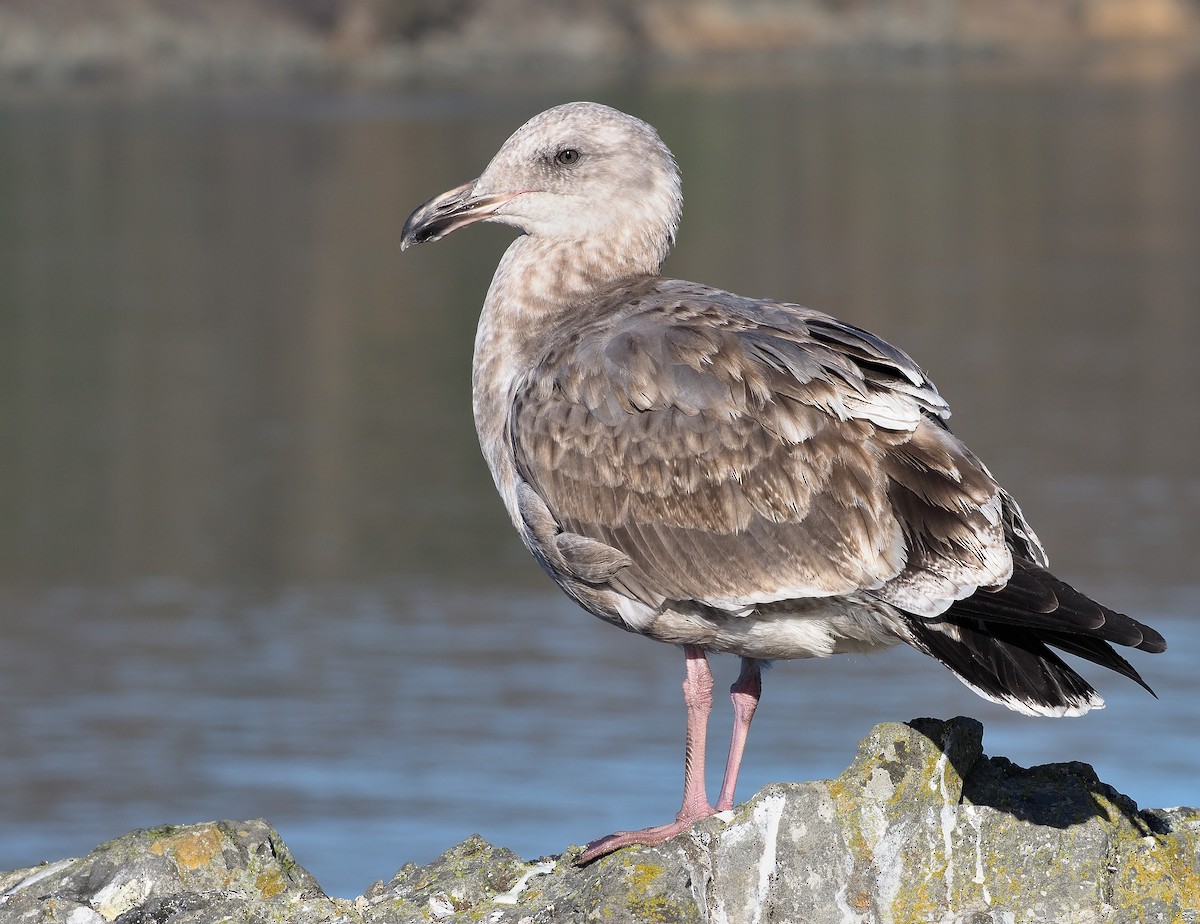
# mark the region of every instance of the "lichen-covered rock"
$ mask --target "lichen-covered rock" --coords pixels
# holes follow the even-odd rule
[[[1004,759],[983,756],[981,725],[962,718],[946,722],[920,719],[906,725],[881,725],[862,743],[853,764],[835,781],[765,788],[718,835],[707,909],[713,919],[734,921],[879,922],[964,921],[972,924],[1176,922],[1186,924],[1200,920],[1200,814],[1196,809],[1140,813],[1133,802],[1099,781],[1089,766],[1073,763],[1022,769]],[[759,888],[750,880],[757,868]]]
[[[880,725],[861,743],[855,760],[837,780],[767,786],[736,811],[708,819],[657,848],[626,848],[583,868],[573,865],[579,849],[531,863],[474,836],[422,868],[411,864],[352,902],[327,898],[265,822],[220,823],[136,832],[97,848],[88,857],[0,875],[0,924],[96,924],[107,920],[122,924],[296,921],[374,924],[485,922],[492,924],[724,922],[731,924],[850,924],[948,922],[976,924],[1200,924],[1200,810],[1143,810],[1102,782],[1086,764],[1069,763],[1025,769],[983,754],[980,723],[961,718]]]
[[[379,883],[367,892],[360,903],[366,920],[374,922],[442,919],[467,917],[473,919],[492,908],[497,897],[511,890],[525,874],[529,864],[507,849],[494,847],[476,834],[444,853],[427,866],[405,865],[386,885]]]
[[[274,828],[263,820],[240,822],[225,821],[136,831],[98,847],[85,857],[0,874],[0,922],[8,924],[93,924],[114,921],[124,924],[152,924],[236,920],[284,921],[302,923],[334,920],[338,910],[307,871],[298,865]]]

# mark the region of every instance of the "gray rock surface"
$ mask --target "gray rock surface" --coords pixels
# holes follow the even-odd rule
[[[411,863],[355,900],[330,899],[295,861],[275,830],[264,821],[220,822],[137,831],[98,847],[88,856],[0,874],[0,923],[43,924],[265,922],[488,922],[492,924],[550,924],[554,922],[804,922],[963,922],[967,924],[1126,924],[1189,924],[1200,921],[1200,810],[1192,808],[1139,810],[1133,801],[1100,781],[1089,766],[1073,762],[1025,769],[982,752],[982,725],[968,718],[879,725],[861,744],[853,763],[834,781],[770,785],[725,817],[709,819],[660,847],[625,849],[582,869],[571,864],[579,848],[533,863],[473,836],[422,868]]]

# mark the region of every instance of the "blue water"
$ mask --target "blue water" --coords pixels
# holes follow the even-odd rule
[[[183,586],[134,588],[128,596],[79,588],[35,601],[5,599],[5,608],[24,613],[18,642],[4,648],[5,747],[0,766],[8,791],[0,864],[6,868],[79,853],[132,827],[223,817],[267,817],[329,892],[352,897],[408,860],[423,862],[474,831],[532,858],[619,828],[670,819],[680,794],[683,711],[678,688],[683,670],[678,652],[607,628],[546,592],[512,591],[495,597],[397,579],[379,585],[286,587],[273,599],[253,602],[232,592]],[[1123,679],[1100,677],[1109,707],[1080,720],[1028,720],[979,700],[931,661],[906,650],[820,662],[781,664],[769,672],[740,786],[743,797],[770,781],[831,777],[849,763],[858,740],[878,721],[968,713],[986,722],[985,749],[1025,764],[1081,759],[1145,807],[1194,802],[1197,749],[1189,651],[1200,641],[1187,613],[1162,610],[1143,614],[1169,636],[1173,650],[1142,667],[1163,695],[1158,703]],[[729,727],[729,707],[719,701],[712,725],[714,788]],[[713,659],[719,681],[732,682],[736,661]]]
[[[522,118],[559,99],[542,91],[472,94],[25,101],[0,105],[0,406],[5,432],[0,459],[0,869],[79,854],[136,826],[266,816],[331,895],[355,896],[408,861],[425,862],[473,831],[531,858],[622,828],[669,820],[677,808],[682,774],[681,654],[587,618],[548,584],[513,536],[473,442],[467,373],[474,319],[506,233],[485,228],[400,256],[399,228],[413,205],[473,175]],[[1025,719],[978,699],[936,664],[909,650],[777,666],[768,673],[739,788],[744,798],[766,782],[836,776],[875,722],[970,714],[985,722],[985,750],[1027,764],[1081,759],[1145,807],[1198,802],[1196,679],[1200,486],[1193,350],[1200,337],[1200,203],[1192,176],[1200,143],[1200,104],[1187,76],[984,78],[943,73],[774,82],[767,86],[573,87],[562,96],[591,96],[631,108],[658,124],[683,165],[687,206],[672,273],[831,310],[894,339],[921,360],[953,405],[955,426],[1021,501],[1065,579],[1162,630],[1172,646],[1163,656],[1131,656],[1161,698],[1088,667],[1109,707],[1074,721]],[[719,774],[731,715],[723,697],[711,721],[711,778]],[[715,658],[719,684],[733,681],[736,660]]]

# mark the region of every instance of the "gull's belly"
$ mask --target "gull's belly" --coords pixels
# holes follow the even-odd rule
[[[828,656],[841,653],[865,652],[889,647],[903,640],[903,629],[889,606],[876,601],[843,597],[820,598],[765,604],[738,615],[683,605],[668,605],[659,611],[623,596],[615,607],[629,628],[654,639],[673,644],[699,646],[709,651],[730,653],[759,660],[781,660]]]

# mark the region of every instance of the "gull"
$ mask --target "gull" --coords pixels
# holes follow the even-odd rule
[[[949,408],[930,379],[906,353],[864,329],[796,304],[756,299],[659,274],[680,222],[681,177],[672,154],[650,124],[601,104],[576,101],[533,117],[506,141],[478,178],[419,205],[404,225],[401,248],[435,240],[478,221],[503,223],[520,231],[499,262],[480,315],[473,359],[473,412],[483,454],[516,530],[540,566],[578,605],[611,625],[683,648],[686,719],[684,797],[674,822],[595,839],[576,860],[585,864],[628,844],[659,845],[706,816],[733,808],[738,771],[760,694],[762,669],[768,662],[875,650],[903,642],[934,658],[979,695],[1027,715],[1074,716],[1104,705],[1096,690],[1052,649],[1110,668],[1153,692],[1113,644],[1158,653],[1167,647],[1159,632],[1095,602],[1048,572],[1046,552],[1015,501],[948,427]],[[734,723],[723,782],[715,805],[708,798],[703,777],[713,687],[707,652],[738,654],[741,670],[731,689]]]

